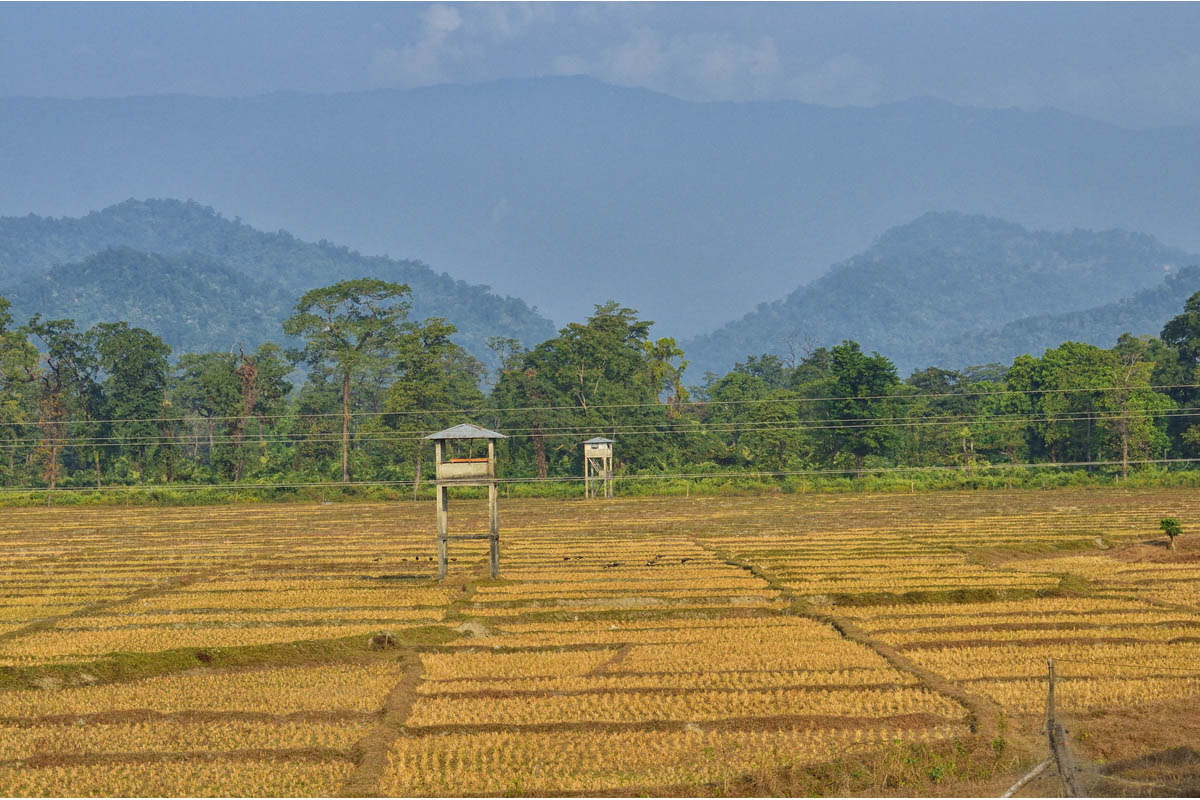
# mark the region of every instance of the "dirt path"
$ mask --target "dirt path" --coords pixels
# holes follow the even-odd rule
[[[371,797],[380,796],[380,786],[387,763],[387,756],[391,745],[402,733],[417,697],[416,690],[423,677],[423,667],[418,651],[410,649],[402,654],[405,666],[401,679],[391,690],[384,704],[383,713],[378,725],[352,748],[356,767],[342,788],[341,797]]]
[[[965,690],[938,673],[923,667],[901,653],[895,648],[873,638],[850,620],[831,611],[820,611],[814,608],[771,574],[755,564],[738,559],[728,552],[693,539],[696,545],[707,550],[731,566],[748,571],[767,582],[769,588],[778,592],[791,602],[791,614],[830,626],[847,639],[870,649],[898,670],[913,676],[924,687],[956,701],[968,710],[968,723],[972,732],[990,738],[999,735],[1002,709],[991,699]]]
[[[417,689],[425,676],[420,652],[439,649],[409,647],[399,652],[399,657],[404,663],[403,673],[386,698],[378,725],[351,749],[355,768],[342,787],[340,797],[370,797],[381,796],[381,785],[387,765],[387,759],[392,743],[403,734],[417,696]],[[444,584],[460,587],[462,594],[448,605],[444,624],[452,625],[457,622],[469,625],[474,621],[462,611],[473,599],[476,585],[483,580],[483,571],[489,564],[485,557],[474,564],[472,574],[450,576]]]

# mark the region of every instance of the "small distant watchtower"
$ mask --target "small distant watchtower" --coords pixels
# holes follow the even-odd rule
[[[438,544],[438,578],[443,581],[447,572],[448,540],[471,540],[488,539],[490,543],[490,566],[492,579],[498,578],[499,559],[498,485],[495,464],[495,440],[507,438],[502,434],[469,423],[465,423],[424,437],[434,442],[436,471],[436,513]],[[488,486],[488,498],[490,522],[489,533],[448,535],[448,493],[451,486],[481,486]],[[474,442],[486,441],[486,456],[474,457],[473,451]]]
[[[602,488],[604,498],[613,498],[613,440],[601,437],[595,437],[584,442],[585,497],[596,497]]]

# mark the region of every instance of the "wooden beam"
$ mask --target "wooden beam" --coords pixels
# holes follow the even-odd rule
[[[489,528],[490,548],[489,546],[490,570],[492,579],[497,579],[499,574],[499,530],[498,507],[498,486],[494,483],[489,486],[489,517],[490,523]]]
[[[448,531],[448,488],[440,482],[436,487],[436,515],[438,539],[438,562],[439,580],[444,580],[447,572],[447,550],[446,539]]]

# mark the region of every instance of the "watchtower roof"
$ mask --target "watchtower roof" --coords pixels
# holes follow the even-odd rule
[[[463,423],[441,431],[425,436],[425,440],[454,440],[477,439],[496,439],[507,438],[505,435],[470,423]]]
[[[583,444],[594,444],[611,443],[615,443],[615,440],[597,436],[591,439],[585,441]]]

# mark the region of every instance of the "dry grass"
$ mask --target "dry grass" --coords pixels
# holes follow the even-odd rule
[[[1191,707],[1200,691],[1200,541],[1181,536],[1177,552],[1155,545],[1158,517],[1175,515],[1189,531],[1200,521],[1200,501],[1191,491],[1074,491],[503,502],[501,581],[481,580],[485,544],[456,545],[448,583],[434,584],[432,509],[426,504],[155,509],[9,509],[0,521],[0,664],[9,664],[5,686],[42,686],[0,691],[0,782],[10,794],[325,795],[347,790],[408,794],[994,794],[1040,754],[1036,731],[1047,658],[1059,660],[1059,702],[1082,756],[1128,777],[1187,785],[1189,731],[1168,724],[1168,710]],[[472,530],[486,523],[482,502],[456,505],[455,524]],[[366,634],[385,628],[399,633],[399,651],[369,652]]]

